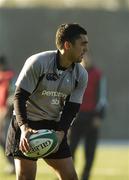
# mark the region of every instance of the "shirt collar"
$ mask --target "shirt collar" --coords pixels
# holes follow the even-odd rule
[[[60,66],[59,61],[59,50],[57,50],[55,60],[54,66],[54,70],[57,71],[57,68],[59,70],[66,71],[64,70],[71,71],[74,69],[75,65],[75,63],[73,63],[71,67],[67,68],[67,69]]]

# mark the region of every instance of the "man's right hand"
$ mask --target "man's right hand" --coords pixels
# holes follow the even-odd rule
[[[20,140],[19,149],[23,152],[28,152],[30,149],[29,141],[28,140],[31,134],[34,134],[38,132],[39,131],[29,128],[27,124],[24,124],[20,127],[21,131],[21,136]]]

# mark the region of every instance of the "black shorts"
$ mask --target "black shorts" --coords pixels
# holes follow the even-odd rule
[[[28,159],[36,161],[38,159],[36,158],[31,158],[27,157],[19,150],[19,146],[21,131],[16,120],[16,118],[17,117],[13,116],[11,121],[10,124],[8,131],[6,142],[6,152],[5,152],[7,156],[19,157],[20,158]],[[67,142],[67,137],[66,134],[62,142],[59,147],[58,151],[55,153],[53,153],[45,157],[44,159],[59,159],[64,158],[71,157],[71,154],[69,146]],[[58,123],[54,121],[42,120],[44,121],[38,121],[36,122],[28,120],[28,123],[29,127],[30,127],[37,130],[40,129],[49,129],[58,130]]]

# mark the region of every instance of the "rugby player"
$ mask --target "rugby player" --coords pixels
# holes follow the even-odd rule
[[[52,129],[56,131],[60,144],[58,150],[54,153],[44,158],[47,164],[53,168],[60,180],[77,180],[78,178],[73,163],[69,146],[67,143],[67,133],[70,126],[79,109],[87,83],[88,78],[86,70],[80,64],[84,55],[88,50],[88,39],[86,30],[78,24],[74,23],[69,24],[63,24],[58,27],[56,34],[56,42],[57,50],[46,51],[33,55],[27,59],[20,73],[16,82],[16,89],[14,99],[14,114],[9,128],[6,146],[6,154],[13,156],[15,160],[16,176],[16,180],[34,180],[36,176],[37,158],[28,158],[22,154],[24,152],[29,151],[29,145],[28,138],[32,133],[36,133],[38,129]]]

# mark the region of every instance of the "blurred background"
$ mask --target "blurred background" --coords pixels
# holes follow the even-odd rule
[[[67,22],[75,22],[80,24],[86,28],[88,32],[89,44],[92,54],[92,58],[95,64],[100,67],[106,76],[108,87],[108,106],[105,120],[102,125],[100,138],[102,141],[111,140],[114,142],[129,143],[129,0],[58,0],[0,0],[0,53],[6,55],[11,68],[18,74],[26,59],[33,54],[50,49],[55,49],[55,33],[58,25]]]
[[[128,71],[129,67],[129,50],[128,52],[129,44],[129,0],[91,0],[93,1],[85,0],[64,0],[60,1],[56,0],[0,0],[0,53],[4,54],[7,56],[9,63],[18,74],[26,58],[34,53],[50,49],[55,49],[55,33],[58,25],[65,22],[76,22],[81,24],[88,30],[89,43],[92,53],[92,58],[97,65],[101,68],[106,76],[108,85],[108,110],[106,118],[103,124],[102,133],[101,137],[105,139],[119,139],[124,140],[129,138],[129,115],[128,111],[129,107],[129,75]]]

